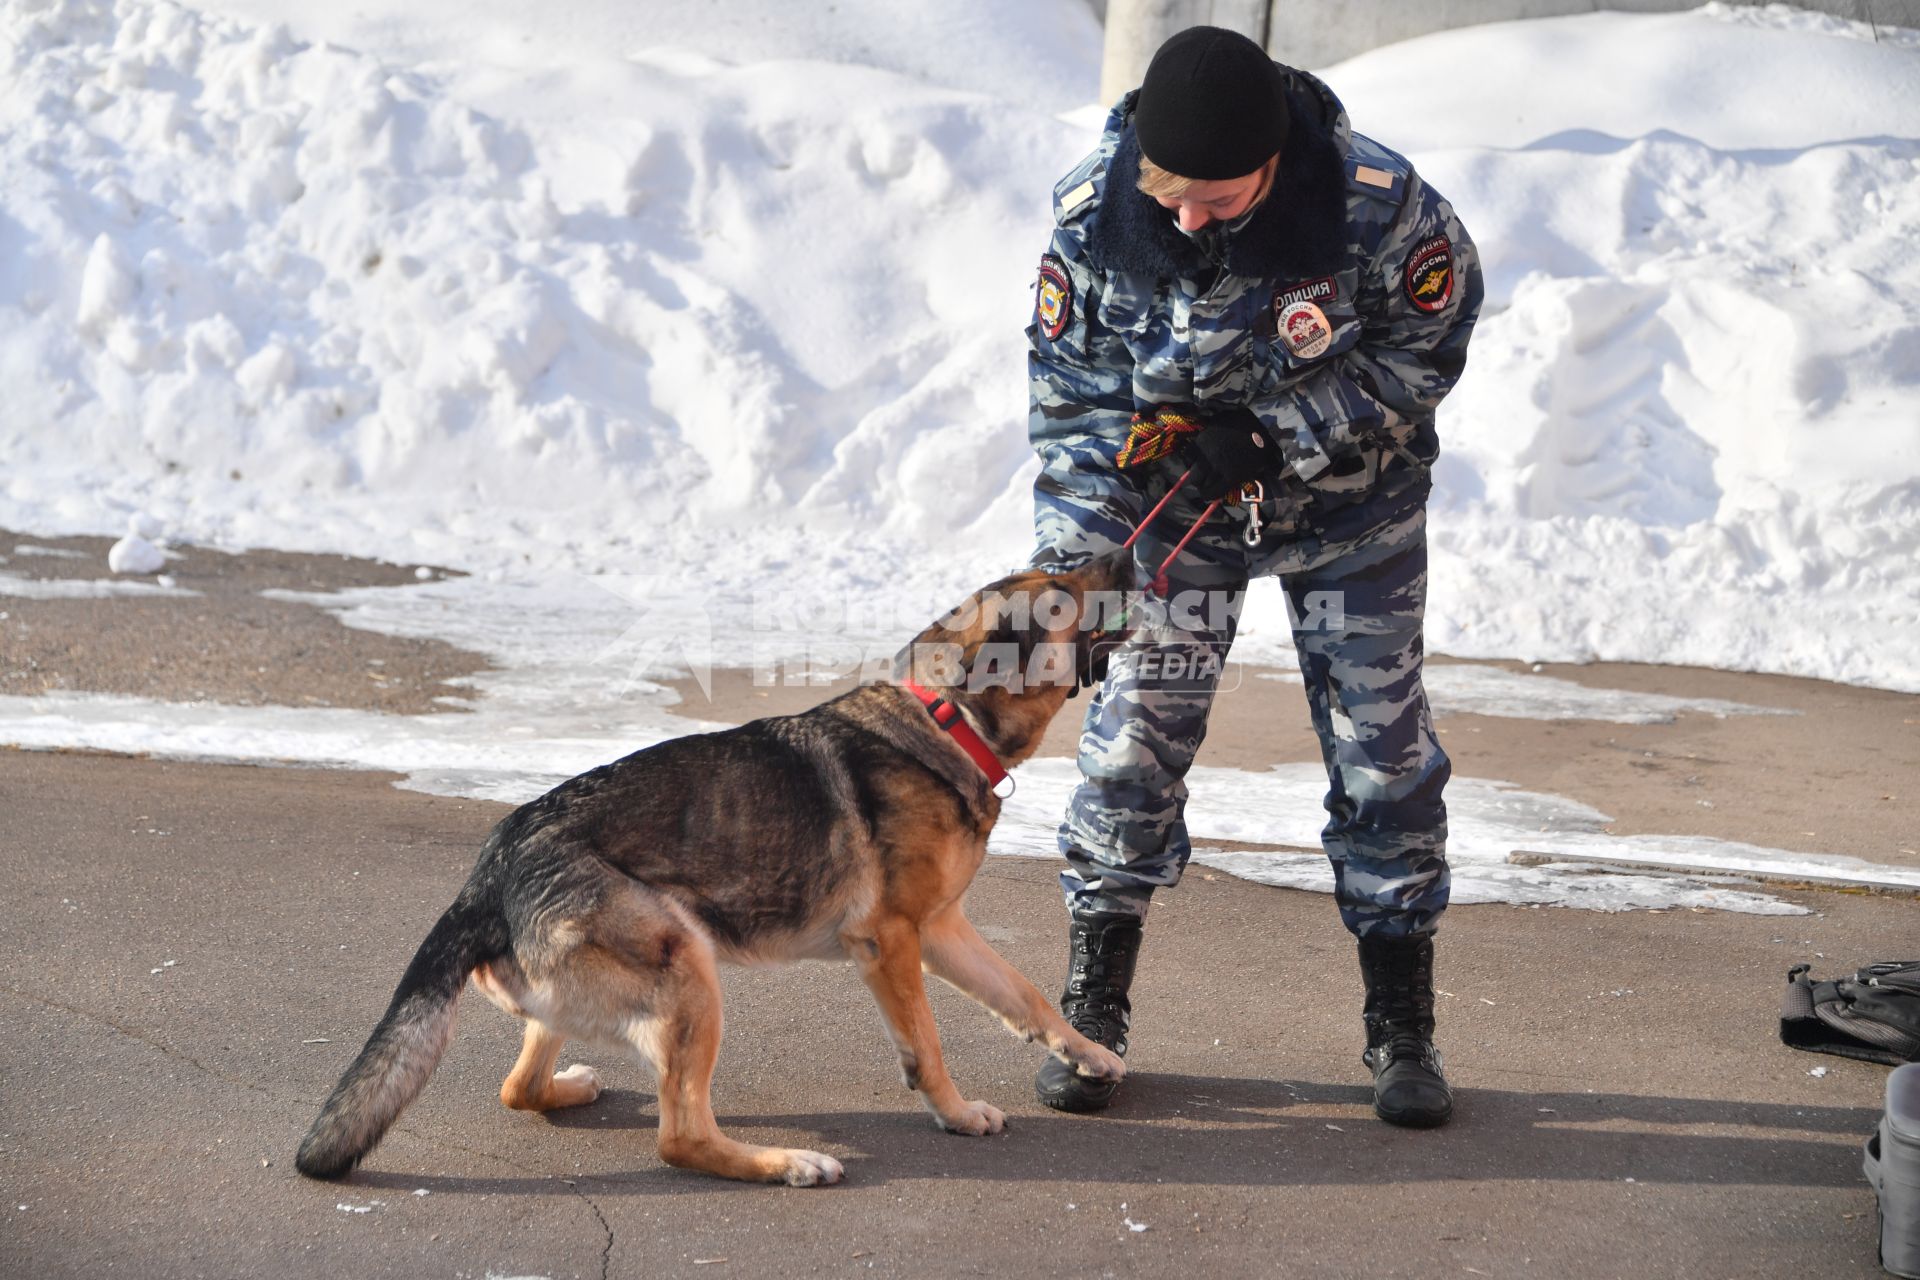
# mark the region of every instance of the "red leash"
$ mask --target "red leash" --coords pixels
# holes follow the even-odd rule
[[[1209,504],[1159,566],[1150,585],[1150,591],[1164,595],[1168,586],[1167,572],[1169,568],[1206,522],[1221,506],[1225,499],[1218,499]],[[1181,474],[1158,503],[1143,518],[1129,537],[1122,545],[1122,550],[1131,548],[1192,475],[1191,468]]]

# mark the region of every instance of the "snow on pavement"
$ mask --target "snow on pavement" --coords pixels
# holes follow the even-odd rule
[[[34,698],[0,697],[0,723],[8,740],[25,747],[91,748],[185,759],[313,764],[390,770],[405,775],[404,786],[431,793],[515,804],[530,800],[569,776],[677,734],[720,727],[663,714],[667,700],[536,717],[483,702],[472,715],[389,716],[360,711],[167,703],[108,695],[60,694]],[[1563,797],[1525,791],[1495,780],[1456,776],[1448,786],[1449,855],[1456,902],[1507,902],[1606,910],[1690,906],[1772,914],[1804,911],[1762,892],[1692,883],[1697,874],[1804,876],[1920,886],[1920,872],[1837,855],[1794,852],[1704,837],[1608,834],[1608,815]],[[1188,820],[1199,863],[1263,883],[1329,893],[1331,880],[1323,855],[1235,852],[1206,847],[1217,840],[1317,848],[1326,773],[1316,764],[1289,764],[1264,772],[1205,767],[1194,770]],[[993,854],[1053,858],[1058,821],[1079,774],[1074,760],[1047,757],[1025,763],[988,848]],[[1505,860],[1516,849],[1581,857],[1670,863],[1685,877],[1586,875],[1565,867],[1518,867]]]
[[[83,694],[0,699],[0,738],[27,747],[84,747],[192,759],[296,763],[389,770],[403,775],[402,786],[438,794],[521,804],[576,773],[676,735],[718,728],[661,683],[704,665],[750,667],[771,680],[796,670],[767,660],[816,635],[737,625],[715,629],[713,644],[687,643],[701,628],[624,578],[552,580],[536,588],[471,578],[330,593],[269,592],[329,608],[350,625],[397,636],[438,639],[488,656],[497,668],[457,680],[482,695],[468,709],[449,714],[398,716],[334,708],[246,707]],[[1498,901],[1604,910],[1690,906],[1763,913],[1798,912],[1802,909],[1747,887],[1697,884],[1695,874],[1818,876],[1920,885],[1920,872],[1829,854],[1795,852],[1696,836],[1609,834],[1609,816],[1579,802],[1489,779],[1456,776],[1448,787],[1450,850],[1457,902]],[[1326,775],[1318,764],[1287,764],[1263,772],[1204,766],[1193,771],[1188,820],[1199,863],[1257,882],[1327,892],[1332,882],[1323,856],[1223,851],[1207,843],[1225,841],[1317,848]],[[1557,678],[1441,663],[1428,667],[1449,711],[1531,718],[1589,718],[1655,724],[1684,711],[1721,716],[1791,714],[1780,708],[1577,686]],[[1057,824],[1079,775],[1074,760],[1049,757],[1024,764],[989,845],[995,855],[1054,857]],[[1674,864],[1682,876],[1592,876],[1571,868],[1509,866],[1506,855],[1515,850]],[[840,635],[866,652],[892,654],[912,631],[884,634],[884,619],[868,634]]]
[[[174,598],[200,597],[200,592],[163,583],[121,579],[35,579],[0,571],[0,595],[34,599],[65,599],[119,597]]]

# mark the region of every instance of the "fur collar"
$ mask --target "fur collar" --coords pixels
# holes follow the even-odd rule
[[[1294,127],[1281,155],[1273,189],[1241,229],[1226,234],[1226,267],[1232,274],[1252,278],[1305,277],[1335,273],[1345,265],[1348,249],[1345,157],[1334,136],[1337,107],[1295,79],[1286,88]],[[1204,274],[1210,267],[1199,247],[1176,228],[1167,212],[1137,189],[1141,154],[1129,109],[1106,178],[1102,200],[1088,225],[1087,246],[1090,259],[1101,270],[1140,274],[1159,279]]]

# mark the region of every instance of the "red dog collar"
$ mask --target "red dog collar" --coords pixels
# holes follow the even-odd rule
[[[922,702],[940,728],[948,733],[969,756],[987,777],[993,794],[1005,799],[1014,793],[1013,780],[994,754],[966,720],[957,705],[911,680],[905,680],[902,686]],[[999,789],[1002,781],[1008,784],[1005,793]]]

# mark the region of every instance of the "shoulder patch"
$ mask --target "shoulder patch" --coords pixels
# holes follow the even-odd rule
[[[1349,157],[1347,163],[1349,188],[1356,192],[1398,204],[1405,194],[1405,176],[1401,173],[1367,163],[1357,158]]]
[[[1437,313],[1447,306],[1453,296],[1455,275],[1451,242],[1445,234],[1432,236],[1416,245],[1408,257],[1403,273],[1405,293],[1410,303],[1419,311],[1429,314]]]
[[[1072,308],[1072,283],[1064,261],[1057,255],[1048,252],[1041,260],[1036,288],[1036,322],[1049,341],[1057,341],[1065,330]]]
[[[1095,195],[1095,184],[1092,179],[1088,179],[1070,190],[1060,197],[1057,213],[1063,217],[1076,211]]]

